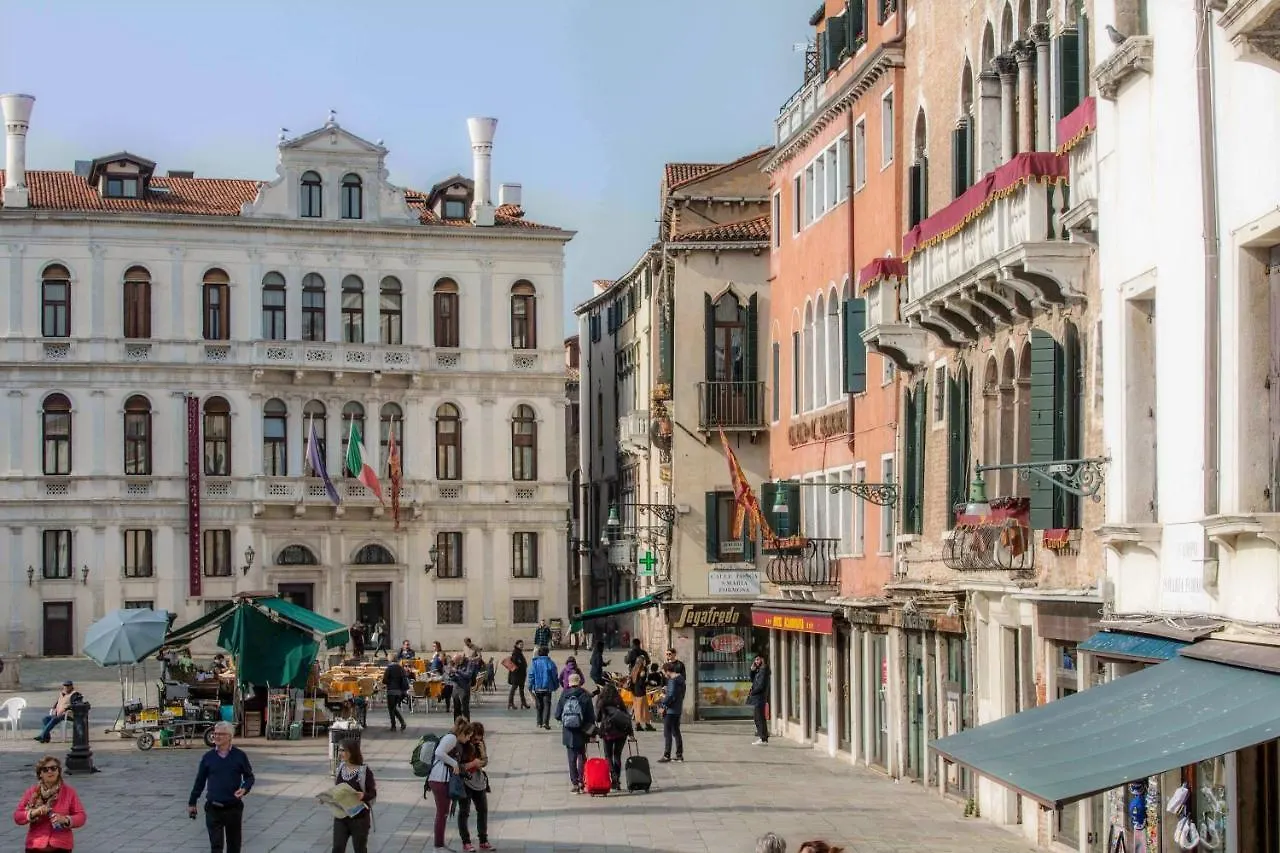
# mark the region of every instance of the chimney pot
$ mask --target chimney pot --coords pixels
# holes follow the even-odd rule
[[[6,134],[6,171],[3,192],[3,203],[6,208],[25,208],[29,206],[29,195],[26,178],[26,138],[29,127],[29,121],[35,100],[34,95],[12,94],[0,95],[0,108],[4,115]]]
[[[494,134],[498,120],[490,117],[472,117],[467,120],[473,155],[473,168],[474,200],[472,210],[472,223],[479,226],[492,226],[494,222],[494,209],[491,190],[491,159]]]
[[[518,183],[505,183],[500,185],[499,190],[499,206],[506,205],[514,205],[518,207],[522,205],[522,185]]]

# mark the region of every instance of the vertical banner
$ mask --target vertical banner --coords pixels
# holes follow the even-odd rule
[[[201,463],[200,440],[199,404],[197,396],[189,394],[186,398],[187,414],[188,514],[189,562],[189,597],[200,597],[202,593],[200,507],[200,481]]]

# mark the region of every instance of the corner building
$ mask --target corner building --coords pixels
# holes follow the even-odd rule
[[[277,174],[270,182],[193,177],[123,151],[60,171],[27,171],[26,146],[34,98],[1,96],[8,130],[0,245],[0,360],[9,428],[3,442],[6,476],[0,484],[0,551],[6,561],[6,651],[53,655],[78,653],[87,626],[112,608],[155,606],[187,622],[242,591],[272,591],[342,622],[386,620],[393,638],[458,648],[466,635],[490,650],[530,634],[540,617],[566,617],[565,373],[561,331],[563,248],[571,233],[525,220],[518,185],[504,185],[497,206],[490,196],[494,119],[471,120],[474,178],[455,176],[422,193],[388,182],[384,147],[351,134],[333,119],[308,134],[280,141]],[[364,460],[380,477],[385,506],[343,468],[353,423],[363,436]],[[311,429],[341,503],[331,501],[306,446]],[[394,436],[404,474],[395,497],[388,458]]]

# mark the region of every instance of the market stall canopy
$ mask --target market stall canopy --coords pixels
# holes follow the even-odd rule
[[[84,654],[103,666],[120,666],[136,664],[160,648],[164,644],[170,616],[166,610],[140,609],[116,609],[90,626],[85,635]]]
[[[664,599],[670,595],[671,590],[668,588],[643,597],[600,607],[576,614],[571,621],[571,631],[575,632],[581,630],[583,623],[591,620],[633,612],[659,605]]]
[[[1258,670],[1195,659],[1181,653],[1173,659],[1080,693],[932,742],[929,747],[948,759],[1054,809],[1125,783],[1280,738],[1280,676]]]
[[[169,633],[164,642],[165,646],[177,646],[187,644],[199,637],[221,627],[238,606],[251,606],[321,640],[327,648],[341,647],[348,642],[348,627],[293,603],[274,596],[251,595],[241,596],[192,622]]]
[[[237,605],[235,600],[222,605],[185,626],[170,631],[165,638],[164,645],[172,647],[186,645],[203,635],[217,629]]]
[[[319,649],[319,644],[311,635],[283,622],[273,619],[256,607],[239,606],[222,623],[217,644],[235,655],[237,680],[242,684],[253,684],[274,687],[305,687],[311,668]]]

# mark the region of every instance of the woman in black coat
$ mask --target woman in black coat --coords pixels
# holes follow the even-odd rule
[[[606,683],[605,668],[609,663],[604,659],[605,645],[604,638],[600,638],[595,641],[590,660],[590,669],[589,674],[595,684],[598,691],[601,686]]]
[[[508,671],[507,681],[510,686],[508,702],[508,708],[514,710],[515,706],[514,702],[517,690],[519,690],[522,709],[530,709],[525,692],[525,686],[528,668],[528,664],[523,652],[523,640],[517,640],[509,657],[514,667]]]

